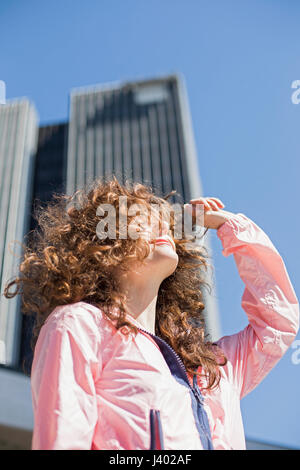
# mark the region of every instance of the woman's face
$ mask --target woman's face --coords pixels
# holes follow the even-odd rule
[[[135,228],[138,223],[138,232],[139,236],[145,238],[149,243],[151,251],[145,261],[146,265],[154,275],[161,275],[162,279],[163,280],[174,272],[178,264],[178,255],[176,251],[176,246],[171,233],[169,221],[162,219],[159,227],[159,212],[152,212],[148,220],[146,220],[138,216],[134,220],[133,225]]]

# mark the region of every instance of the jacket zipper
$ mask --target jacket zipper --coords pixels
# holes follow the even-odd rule
[[[150,412],[150,436],[151,434],[150,450],[164,450],[164,446],[162,430],[160,418],[160,411],[158,410],[151,409]]]
[[[186,381],[193,393],[197,399],[202,405],[204,401],[202,397],[199,393],[197,389],[192,387],[189,380],[185,367],[182,360],[178,354],[175,351],[166,341],[161,338],[158,339],[163,342],[173,353],[176,357],[178,362],[185,377]],[[141,328],[138,329],[142,331],[147,334],[154,338],[157,336]]]
[[[196,398],[196,399],[203,407],[204,400],[202,396],[196,386],[195,387],[195,388],[191,386],[186,370],[186,369],[182,360],[178,354],[175,351],[166,341],[159,337],[139,327],[138,328],[138,329],[153,338],[157,338],[164,343],[167,347],[175,356],[183,374],[185,378],[185,380],[189,387],[192,392]],[[208,440],[209,440],[209,437],[202,422],[201,424],[199,420],[199,423]]]

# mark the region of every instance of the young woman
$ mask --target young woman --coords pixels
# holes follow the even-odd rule
[[[131,216],[127,222],[139,227],[139,238],[118,238],[120,225],[115,238],[99,239],[97,225],[101,219],[96,212],[100,204],[111,204],[120,215],[119,196],[127,196],[127,207],[137,202],[149,209],[154,202],[164,209],[170,205],[166,198],[156,197],[151,188],[138,183],[121,185],[115,177],[105,182],[98,180],[90,190],[77,192],[72,198],[59,197],[38,214],[38,230],[26,249],[19,276],[7,285],[5,295],[10,298],[22,289],[23,312],[36,314],[35,345],[31,376],[34,422],[32,449],[102,449],[106,450],[149,449],[246,449],[239,401],[257,386],[285,353],[298,333],[299,305],[282,259],[266,233],[244,214],[225,211],[223,203],[217,198],[201,198],[189,201],[193,208],[198,204],[204,204],[204,226],[216,230],[223,247],[223,256],[234,255],[239,274],[245,285],[241,304],[249,319],[248,327],[236,334],[223,337],[214,344],[206,339],[202,312],[205,306],[203,302],[204,271],[209,267],[204,246],[187,247],[185,238],[174,239],[174,219],[169,223],[157,212],[155,216],[161,220],[160,233],[154,232],[152,220],[139,225],[139,217]],[[10,293],[12,285],[18,289]]]

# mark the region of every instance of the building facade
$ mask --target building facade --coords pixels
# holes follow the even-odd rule
[[[14,243],[15,240],[22,241],[25,234],[29,228],[28,217],[31,208],[33,173],[37,142],[37,123],[38,117],[34,105],[25,99],[10,102],[0,107],[0,265],[1,293],[3,293],[5,282],[18,272],[18,259],[21,254],[21,247],[19,243]],[[2,294],[0,300],[0,363],[17,368],[19,361],[20,347],[21,318],[19,314],[19,297],[7,300]]]

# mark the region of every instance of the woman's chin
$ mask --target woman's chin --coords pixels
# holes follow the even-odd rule
[[[163,246],[157,246],[155,251],[156,251],[154,258],[157,263],[157,264],[161,265],[162,270],[165,271],[169,272],[166,277],[173,273],[177,267],[179,258],[177,253],[173,250],[173,248],[167,246],[161,247]]]

